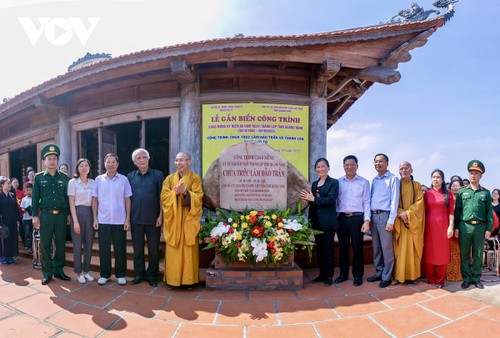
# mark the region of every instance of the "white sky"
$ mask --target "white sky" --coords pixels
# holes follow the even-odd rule
[[[498,133],[499,109],[495,81],[500,73],[498,62],[500,34],[497,23],[500,12],[500,0],[471,1],[461,0],[456,6],[455,17],[431,36],[427,44],[411,52],[412,60],[399,66],[402,77],[400,82],[387,86],[375,83],[328,133],[328,157],[332,165],[331,177],[342,176],[341,161],[345,155],[356,154],[360,161],[359,174],[371,180],[375,173],[372,163],[374,154],[382,151],[390,157],[390,171],[397,173],[398,163],[406,159],[413,163],[415,179],[429,186],[431,172],[435,167],[444,170],[447,178],[454,174],[467,177],[466,164],[470,159],[481,159],[487,167],[482,182],[488,188],[500,187],[500,159],[495,140]],[[9,98],[64,73],[69,65],[87,53],[109,53],[116,56],[146,49],[193,41],[232,36],[238,33],[246,35],[285,35],[323,32],[374,25],[395,15],[399,10],[409,8],[414,1],[426,9],[433,9],[431,0],[307,0],[207,0],[203,1],[137,0],[0,0],[0,99]]]

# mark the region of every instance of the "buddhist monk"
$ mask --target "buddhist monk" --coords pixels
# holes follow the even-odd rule
[[[413,170],[409,162],[404,161],[399,165],[400,181],[400,198],[398,210],[398,216],[396,219],[394,229],[394,249],[395,259],[394,278],[396,282],[403,283],[407,281],[413,282],[421,276],[421,264],[424,241],[425,211],[421,184],[413,180],[412,176]]]
[[[164,281],[170,291],[175,287],[181,287],[191,291],[198,282],[199,250],[198,235],[200,228],[200,221],[202,213],[202,201],[203,195],[202,184],[200,176],[190,171],[191,155],[185,152],[180,152],[175,159],[176,172],[170,175],[164,180],[161,195],[161,199],[164,218],[164,234],[166,245],[165,272]]]

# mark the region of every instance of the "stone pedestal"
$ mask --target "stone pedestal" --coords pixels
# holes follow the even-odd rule
[[[205,280],[207,290],[294,290],[303,288],[303,272],[294,261],[293,255],[289,257],[288,261],[268,268],[262,262],[255,265],[249,263],[237,262],[230,263],[226,265],[220,256],[217,255],[211,265],[206,271]]]

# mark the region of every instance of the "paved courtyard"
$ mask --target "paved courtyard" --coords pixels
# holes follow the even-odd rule
[[[31,268],[31,261],[21,257],[14,266],[0,266],[0,337],[219,337],[263,337],[271,334],[273,338],[286,337],[410,337],[500,337],[500,282],[486,282],[484,291],[472,288],[466,291],[460,290],[460,283],[447,283],[445,289],[437,289],[421,281],[412,285],[394,285],[381,290],[376,283],[365,283],[359,287],[353,287],[352,280],[330,287],[309,283],[318,271],[310,270],[304,272],[304,289],[296,291],[209,291],[200,286],[193,291],[168,291],[163,283],[154,289],[145,283],[133,286],[118,286],[113,279],[103,288],[94,282],[82,285],[74,281],[68,282],[54,280],[46,286],[40,285],[41,273]],[[373,266],[367,266],[365,276],[373,274]],[[71,269],[66,267],[65,272],[73,277]]]

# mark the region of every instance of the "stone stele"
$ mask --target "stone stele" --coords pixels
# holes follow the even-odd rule
[[[203,180],[204,198],[204,205],[208,208],[214,210],[218,208],[241,211],[252,208],[259,210],[274,209],[278,208],[283,209],[290,207],[293,213],[297,211],[297,203],[300,198],[300,190],[304,189],[309,190],[310,186],[306,178],[292,164],[281,157],[277,152],[267,145],[258,143],[242,143],[230,146],[223,150],[219,157],[212,163]],[[304,202],[303,208],[307,206]]]

